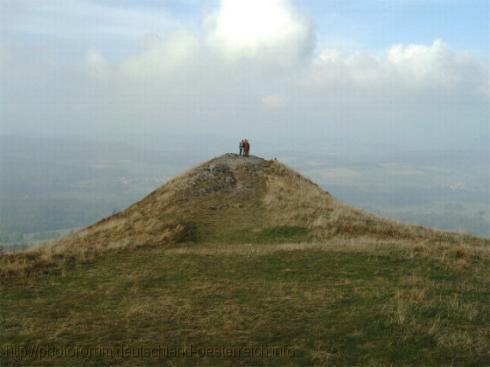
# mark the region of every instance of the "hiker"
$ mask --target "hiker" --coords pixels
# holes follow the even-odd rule
[[[249,156],[250,144],[248,140],[248,139],[245,138],[243,141],[243,148],[244,156],[247,157]]]
[[[243,148],[243,142],[244,144],[243,138],[239,143],[239,156],[242,156]]]

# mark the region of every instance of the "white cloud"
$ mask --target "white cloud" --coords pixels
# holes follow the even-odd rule
[[[388,57],[389,66],[402,77],[407,81],[417,83],[435,83],[449,86],[457,81],[459,76],[458,73],[460,71],[455,68],[459,62],[465,62],[462,55],[451,52],[446,44],[441,40],[435,40],[432,45],[419,45],[415,44],[403,45],[395,45],[389,50]]]
[[[105,57],[96,49],[92,49],[87,52],[86,59],[86,66],[87,64],[89,74],[93,77],[97,77],[102,76],[106,73],[109,66],[107,61]]]
[[[211,48],[216,48],[227,57],[234,58],[266,56],[273,58],[275,62],[288,62],[300,59],[312,51],[314,42],[311,22],[296,10],[287,0],[222,0],[219,8],[205,19],[204,25],[206,33],[206,41]]]
[[[157,78],[175,72],[185,72],[188,64],[195,61],[199,56],[198,54],[200,46],[200,42],[198,38],[191,33],[182,31],[171,34],[168,38],[163,41],[156,39],[147,43],[146,48],[141,54],[129,57],[122,62],[120,66],[120,70],[124,76],[135,79],[146,79]]]
[[[286,104],[287,100],[283,97],[279,95],[267,95],[262,97],[261,102],[263,106],[267,109],[278,109],[284,107]]]
[[[419,92],[423,99],[426,92],[447,94],[452,93],[480,96],[484,94],[485,86],[488,82],[488,77],[490,68],[488,64],[467,52],[451,50],[442,40],[435,40],[432,44],[426,45],[422,44],[394,45],[387,52],[385,56],[381,56],[365,52],[348,55],[344,55],[338,50],[324,50],[320,52],[304,83],[320,86],[349,86],[353,88],[370,88],[372,92],[382,91],[384,93],[390,91],[398,94]]]

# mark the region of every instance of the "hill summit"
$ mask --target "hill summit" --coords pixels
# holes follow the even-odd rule
[[[66,237],[54,244],[55,250],[79,247],[96,250],[147,245],[162,245],[178,242],[239,243],[297,242],[319,241],[334,237],[352,238],[369,237],[384,239],[409,239],[413,240],[447,238],[448,234],[416,226],[404,225],[357,210],[341,202],[312,182],[276,160],[266,160],[256,156],[242,157],[235,154],[225,154],[206,162],[173,179],[127,209]]]

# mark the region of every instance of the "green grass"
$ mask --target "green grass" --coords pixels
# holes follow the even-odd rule
[[[244,348],[252,346],[287,346],[294,355],[278,358],[217,358],[179,357],[159,360],[155,358],[91,358],[86,360],[74,358],[31,360],[27,365],[80,366],[148,366],[421,366],[484,366],[490,364],[490,263],[487,258],[455,253],[441,258],[423,256],[417,249],[389,245],[375,249],[348,246],[272,245],[198,245],[188,242],[166,250],[158,247],[146,247],[111,252],[102,257],[86,262],[68,262],[56,273],[2,280],[0,303],[0,345],[13,344],[30,346],[49,343],[64,345],[117,347],[121,343],[127,346],[216,347]],[[262,236],[305,235],[303,228],[284,228],[265,230]],[[11,358],[2,356],[0,366],[15,365]],[[466,266],[459,266],[462,257]]]
[[[311,239],[310,230],[304,227],[298,226],[286,226],[268,227],[264,228],[254,227],[243,229],[236,229],[232,222],[227,226],[220,226],[225,229],[216,230],[216,227],[207,223],[191,222],[186,222],[182,225],[186,228],[181,235],[177,238],[177,242],[201,243],[203,241],[212,241],[213,243],[230,244],[250,243],[257,244],[266,244],[290,242],[305,241]]]

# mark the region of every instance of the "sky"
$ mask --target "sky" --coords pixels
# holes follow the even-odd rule
[[[490,1],[452,0],[302,0],[137,0],[0,0],[0,134],[41,134],[51,136],[75,135],[97,137],[147,135],[192,137],[213,135],[236,140],[243,136],[262,141],[272,140],[288,146],[299,142],[313,150],[317,143],[327,139],[404,147],[410,149],[488,146],[490,129]]]

